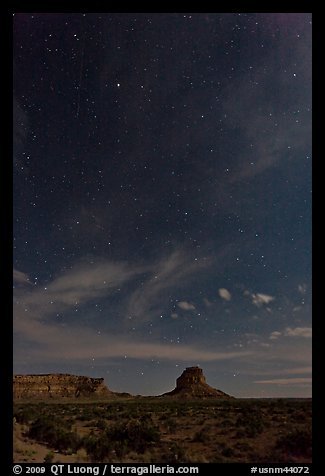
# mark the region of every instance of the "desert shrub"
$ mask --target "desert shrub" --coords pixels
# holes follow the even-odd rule
[[[168,419],[169,417],[167,413],[167,412],[163,413],[160,413],[159,415],[159,419],[160,421],[164,421]]]
[[[182,463],[186,463],[187,461],[185,449],[180,445],[178,443],[174,442],[175,443],[172,443],[167,452],[163,455],[163,459],[164,463],[173,464]]]
[[[118,441],[115,441],[114,446],[114,450],[117,457],[120,458],[124,457],[129,451],[130,449],[127,440]],[[144,451],[144,450],[142,447],[140,452],[143,453]]]
[[[96,422],[94,420],[90,420],[88,421],[87,419],[87,423],[84,424],[84,427],[87,428],[92,428],[96,426]],[[83,421],[85,420],[80,420]]]
[[[87,421],[92,420],[96,417],[91,410],[92,409],[84,408],[83,408],[79,415],[77,417],[78,420],[81,421]]]
[[[83,438],[82,444],[90,458],[94,461],[102,461],[108,457],[109,453],[114,451],[117,457],[121,458],[131,451],[142,453],[145,451],[149,444],[160,441],[160,434],[158,428],[154,426],[151,420],[147,418],[146,420],[130,420],[126,422],[119,423],[108,428],[104,425],[100,435],[91,434]]]
[[[76,433],[69,431],[68,431],[63,428],[58,430],[56,437],[55,445],[54,445],[57,450],[62,451],[66,451],[70,454],[74,453],[80,446],[80,439]]]
[[[304,423],[307,419],[308,421],[308,416],[304,410],[300,410],[298,409],[291,415],[290,416],[290,420],[294,422],[299,424]]]
[[[149,420],[145,421],[131,420],[126,423],[119,423],[107,430],[106,434],[111,441],[117,443],[115,445],[115,449],[120,450],[121,447],[141,453],[143,453],[147,447],[149,443],[158,442],[160,439],[160,434],[159,429]]]
[[[106,435],[94,436],[96,435],[90,435],[83,438],[82,444],[90,458],[94,462],[100,462],[104,460],[108,455],[111,450],[112,452],[112,447],[111,443],[109,439]]]
[[[222,420],[218,425],[218,426],[222,428],[226,428],[228,429],[232,427],[233,427],[234,423],[233,421],[228,418],[226,418]]]
[[[103,431],[107,429],[107,425],[106,421],[102,419],[97,419],[99,420],[87,420],[87,423],[84,424],[84,427],[88,428],[92,428],[94,427],[98,429],[99,430]]]
[[[207,443],[210,441],[210,437],[208,433],[206,428],[203,428],[196,432],[192,439],[193,442]]]
[[[19,408],[14,411],[13,415],[17,422],[18,423],[23,424],[27,424],[31,421],[35,419],[39,414],[39,413],[38,409],[34,406],[33,407],[29,406],[26,406]]]
[[[45,455],[44,459],[44,463],[51,463],[53,462],[54,454],[51,450],[50,452]]]
[[[223,448],[221,452],[222,456],[227,457],[232,457],[234,455],[234,451],[231,447],[227,446],[224,448]]]
[[[95,422],[95,426],[100,430],[104,430],[107,429],[107,425],[105,421],[106,420],[99,419]]]
[[[77,435],[77,434],[71,431],[71,425],[67,424],[64,420],[44,415],[38,418],[31,424],[28,432],[28,436],[38,441],[49,445],[60,451],[70,449],[73,451],[77,449],[80,444],[80,440]]]
[[[279,437],[276,442],[275,448],[291,455],[296,456],[303,456],[310,457],[312,453],[312,433],[310,428],[304,429],[295,428]]]
[[[177,428],[177,420],[174,418],[168,417],[164,423],[166,427],[168,432],[171,433],[175,433],[175,432]]]
[[[243,452],[247,452],[252,450],[252,448],[248,443],[244,442],[238,442],[235,444],[235,448]]]
[[[241,427],[237,433],[237,436],[242,437],[254,437],[263,431],[264,425],[261,413],[259,412],[247,411],[247,410],[242,413],[237,420],[236,425],[237,427]]]
[[[51,444],[54,441],[57,430],[58,425],[62,426],[57,419],[43,415],[32,422],[32,423],[28,432],[28,436],[34,439],[42,442]]]

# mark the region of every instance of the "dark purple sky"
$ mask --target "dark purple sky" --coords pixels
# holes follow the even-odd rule
[[[209,384],[235,396],[311,396],[311,15],[307,13],[17,13],[13,15],[14,121],[14,373],[66,372],[104,377],[112,390],[155,395],[173,389],[176,378],[186,366],[201,365]]]

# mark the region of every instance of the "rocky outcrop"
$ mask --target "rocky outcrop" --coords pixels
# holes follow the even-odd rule
[[[172,396],[182,398],[206,398],[210,397],[217,398],[234,398],[223,392],[210,386],[206,382],[206,380],[202,369],[198,367],[188,367],[176,381],[176,388],[172,391],[164,394],[163,396]]]
[[[104,378],[93,378],[82,376],[78,376],[67,374],[43,374],[41,375],[15,375],[13,382],[13,395],[14,399],[34,398],[42,398],[65,397],[72,398],[95,396],[110,396],[115,394],[108,389],[104,383]]]
[[[39,399],[62,398],[96,397],[109,398],[127,398],[132,396],[127,393],[119,393],[110,391],[106,386],[103,378],[95,378],[65,374],[38,374],[36,375],[15,375],[13,381],[13,397],[15,400],[20,399]],[[188,367],[176,381],[176,388],[172,391],[161,395],[161,397],[168,396],[184,399],[199,398],[234,398],[221,391],[211,387],[207,384],[201,368],[197,367]]]

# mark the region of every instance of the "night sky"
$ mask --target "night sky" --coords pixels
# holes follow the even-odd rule
[[[238,397],[289,396],[311,396],[311,15],[306,13],[14,13],[13,18],[13,181],[14,373],[72,373],[103,378],[111,390],[154,396],[173,389],[177,378],[187,366],[200,365],[210,385]]]

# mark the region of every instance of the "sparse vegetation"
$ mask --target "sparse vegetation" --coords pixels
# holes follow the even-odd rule
[[[73,451],[77,449],[80,444],[80,440],[76,433],[71,431],[71,424],[65,420],[64,420],[46,415],[40,415],[31,425],[27,435],[31,438],[42,443],[46,443],[57,450],[62,451],[70,449]]]
[[[54,453],[55,452],[51,451],[49,453],[48,452],[44,458],[44,463],[51,463],[53,462],[54,454]]]
[[[276,442],[276,448],[282,452],[288,455],[297,457],[298,456],[311,457],[312,451],[311,443],[312,439],[311,428],[293,428],[283,435],[278,438]]]
[[[125,423],[115,425],[108,430],[107,434],[110,440],[138,453],[144,453],[150,443],[157,443],[160,439],[160,433],[158,429],[150,420],[146,419],[141,421],[137,420],[131,420]]]
[[[144,398],[123,400],[91,402],[80,401],[74,402],[18,403],[14,405],[14,462],[112,462],[133,463],[150,462],[174,464],[178,463],[221,462],[280,462],[291,461],[302,463],[311,462],[311,400],[248,400],[175,400]]]
[[[96,435],[92,434],[83,439],[83,444],[82,444],[91,460],[92,461],[100,462],[104,460],[112,449],[111,442],[106,435],[94,436]]]
[[[208,432],[206,428],[203,428],[201,429],[195,433],[195,434],[192,441],[195,442],[204,443],[208,443],[210,439],[209,433]]]
[[[236,426],[240,428],[237,433],[237,436],[242,437],[246,437],[251,438],[256,436],[263,431],[264,425],[262,414],[259,412],[252,412],[247,409],[245,409],[243,413],[239,417],[237,421]]]

